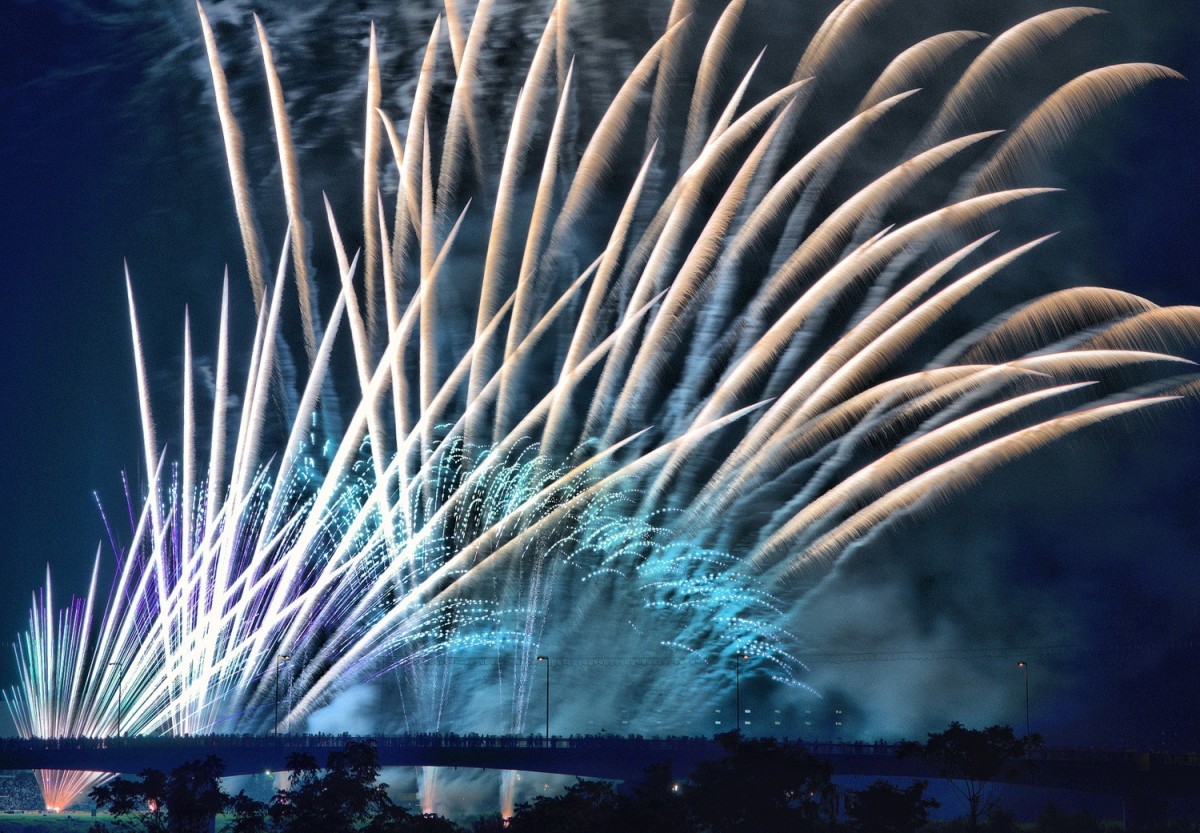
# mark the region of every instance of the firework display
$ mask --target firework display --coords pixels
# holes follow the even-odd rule
[[[726,695],[735,655],[783,687],[807,688],[792,634],[800,601],[841,562],[897,518],[928,509],[1004,464],[1091,425],[1194,393],[1198,308],[1164,307],[1116,289],[1024,287],[1020,258],[1048,238],[1012,239],[1002,231],[1007,213],[1053,189],[1032,186],[1039,165],[1095,113],[1141,87],[1177,76],[1153,63],[1115,64],[1080,72],[999,124],[989,121],[989,96],[1098,12],[1076,7],[1044,11],[994,35],[948,30],[915,40],[866,80],[842,69],[886,4],[844,0],[799,51],[790,82],[765,85],[731,45],[747,8],[734,0],[704,25],[678,1],[663,33],[600,108],[573,61],[571,8],[557,4],[507,96],[484,96],[493,0],[467,9],[453,2],[432,28],[408,114],[388,113],[372,29],[367,55],[361,215],[351,223],[305,204],[284,91],[264,26],[257,22],[288,228],[269,231],[255,209],[242,132],[210,24],[200,15],[257,318],[248,357],[236,354],[226,286],[210,397],[197,390],[190,328],[183,335],[182,443],[160,442],[131,278],[129,304],[148,485],[111,579],[98,551],[87,596],[56,610],[49,575],[15,648],[21,684],[4,695],[21,735],[44,737],[302,731],[313,714],[360,685],[391,685],[398,700],[376,723],[381,731],[529,732],[539,724],[538,656],[615,656],[584,705],[600,724],[639,732],[688,731]],[[66,807],[105,774],[39,773],[48,806]],[[322,256],[337,267],[334,279],[318,275]]]

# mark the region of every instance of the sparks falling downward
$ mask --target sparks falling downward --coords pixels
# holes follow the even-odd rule
[[[288,222],[271,277],[239,127],[211,27],[199,11],[257,318],[245,370],[234,372],[228,286],[222,299],[212,406],[201,410],[193,377],[194,336],[185,322],[180,456],[158,439],[132,281],[129,300],[148,489],[106,597],[99,590],[100,554],[86,598],[55,614],[48,580],[15,647],[22,681],[5,699],[24,736],[166,734],[241,731],[292,731],[352,687],[391,679],[405,700],[379,729],[528,732],[537,656],[569,657],[584,641],[619,656],[662,655],[679,666],[669,677],[633,663],[618,668],[587,706],[598,715],[669,699],[684,716],[726,696],[731,656],[786,685],[805,687],[790,628],[799,602],[833,567],[895,519],[972,485],[998,466],[1093,424],[1193,393],[1200,309],[1164,308],[1117,290],[1071,287],[974,318],[972,301],[994,283],[1020,284],[1016,261],[1048,238],[1007,242],[994,231],[1014,205],[1046,197],[1023,179],[1095,112],[1141,86],[1177,75],[1152,63],[1099,67],[1068,80],[1010,125],[981,122],[991,92],[1096,10],[1065,8],[1029,18],[989,41],[972,31],[937,34],[908,47],[861,89],[837,70],[881,21],[883,2],[845,0],[819,27],[787,83],[753,101],[758,66],[729,50],[746,4],[730,2],[706,39],[679,2],[665,33],[633,67],[605,110],[592,112],[571,55],[569,6],[554,7],[512,97],[486,102],[481,89],[492,0],[480,0],[468,26],[457,9],[434,24],[406,120],[387,114],[373,27],[368,40],[361,240],[349,242],[327,202],[323,233],[308,225],[284,92],[265,29],[257,21]],[[105,775],[40,775],[47,803],[64,807]],[[337,276],[317,276],[309,243],[330,249]],[[307,368],[298,390],[288,389],[292,363]],[[286,656],[289,680],[280,703],[278,671]],[[946,91],[939,97],[913,95],[917,85]],[[973,56],[955,77],[953,56]]]

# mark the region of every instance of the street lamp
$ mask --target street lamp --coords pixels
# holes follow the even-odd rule
[[[740,735],[742,722],[740,699],[740,665],[743,660],[749,659],[749,655],[743,652],[738,652],[735,656],[735,729]]]
[[[1030,701],[1029,678],[1029,667],[1026,661],[1022,660],[1017,663],[1018,667],[1022,669],[1024,673],[1025,691],[1026,732],[1027,738],[1030,734]]]
[[[280,667],[283,661],[290,660],[291,654],[283,654],[277,657],[275,676],[275,703],[274,726],[274,734],[276,742],[278,741],[279,729],[279,679]]]
[[[113,661],[108,663],[109,667],[116,667],[118,676],[118,697],[117,720],[117,737],[121,737],[122,697],[122,692],[123,670],[119,662]]]
[[[536,657],[536,661],[546,663],[546,698],[545,737],[549,740],[550,734],[550,662],[548,656],[540,655]]]

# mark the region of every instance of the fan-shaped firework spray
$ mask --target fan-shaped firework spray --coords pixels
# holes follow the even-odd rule
[[[46,736],[265,730],[273,726],[280,670],[288,679],[280,724],[292,730],[348,689],[376,680],[398,685],[402,702],[378,729],[524,732],[537,656],[616,656],[586,699],[590,715],[640,731],[683,731],[725,695],[734,654],[786,686],[806,687],[789,628],[804,595],[852,550],[892,522],[1069,433],[1187,393],[1199,314],[1107,289],[1070,287],[979,316],[973,300],[997,282],[1020,286],[1019,258],[1047,238],[1013,241],[995,233],[1011,205],[1046,197],[1023,179],[1095,112],[1136,88],[1176,75],[1151,63],[1089,69],[1034,102],[1011,123],[989,123],[989,96],[1095,11],[1075,7],[1038,14],[989,39],[970,31],[939,32],[909,45],[869,81],[843,71],[887,4],[845,0],[816,29],[787,83],[767,86],[730,46],[747,10],[733,0],[707,31],[677,2],[663,36],[634,64],[605,107],[593,107],[573,62],[571,7],[553,7],[511,95],[485,97],[493,0],[469,11],[454,2],[432,28],[408,114],[387,113],[372,29],[367,55],[361,234],[349,247],[332,211],[310,227],[283,89],[265,30],[257,22],[288,226],[272,275],[236,115],[212,29],[200,18],[258,319],[244,374],[234,375],[227,300],[223,302],[211,409],[198,405],[189,328],[184,335],[182,443],[176,452],[158,440],[132,285],[128,293],[149,488],[107,596],[98,591],[99,555],[89,594],[56,616],[48,583],[16,648],[22,683],[6,697],[21,734]],[[48,805],[63,806],[103,775],[61,779],[41,774]],[[337,264],[336,300],[322,306],[312,251],[322,250]],[[650,718],[642,706],[670,701],[674,718]]]

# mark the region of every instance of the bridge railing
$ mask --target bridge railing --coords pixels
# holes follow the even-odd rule
[[[346,734],[235,735],[24,738],[0,738],[0,753],[6,750],[195,748],[199,755],[218,748],[283,747],[289,750],[342,748],[348,741],[372,742],[380,748],[435,748],[506,749],[515,748],[579,750],[615,748],[663,749],[710,748],[717,742],[712,738],[700,736],[627,736],[610,734],[561,736],[456,734],[452,733],[416,733],[397,735],[358,736]],[[1200,754],[1191,753],[1072,747],[1043,747],[1029,752],[1026,757],[1031,760],[1109,763],[1130,763],[1143,768],[1151,764],[1200,768]],[[872,756],[895,757],[901,745],[893,742],[831,741],[782,738],[781,743],[798,743],[817,756]]]

